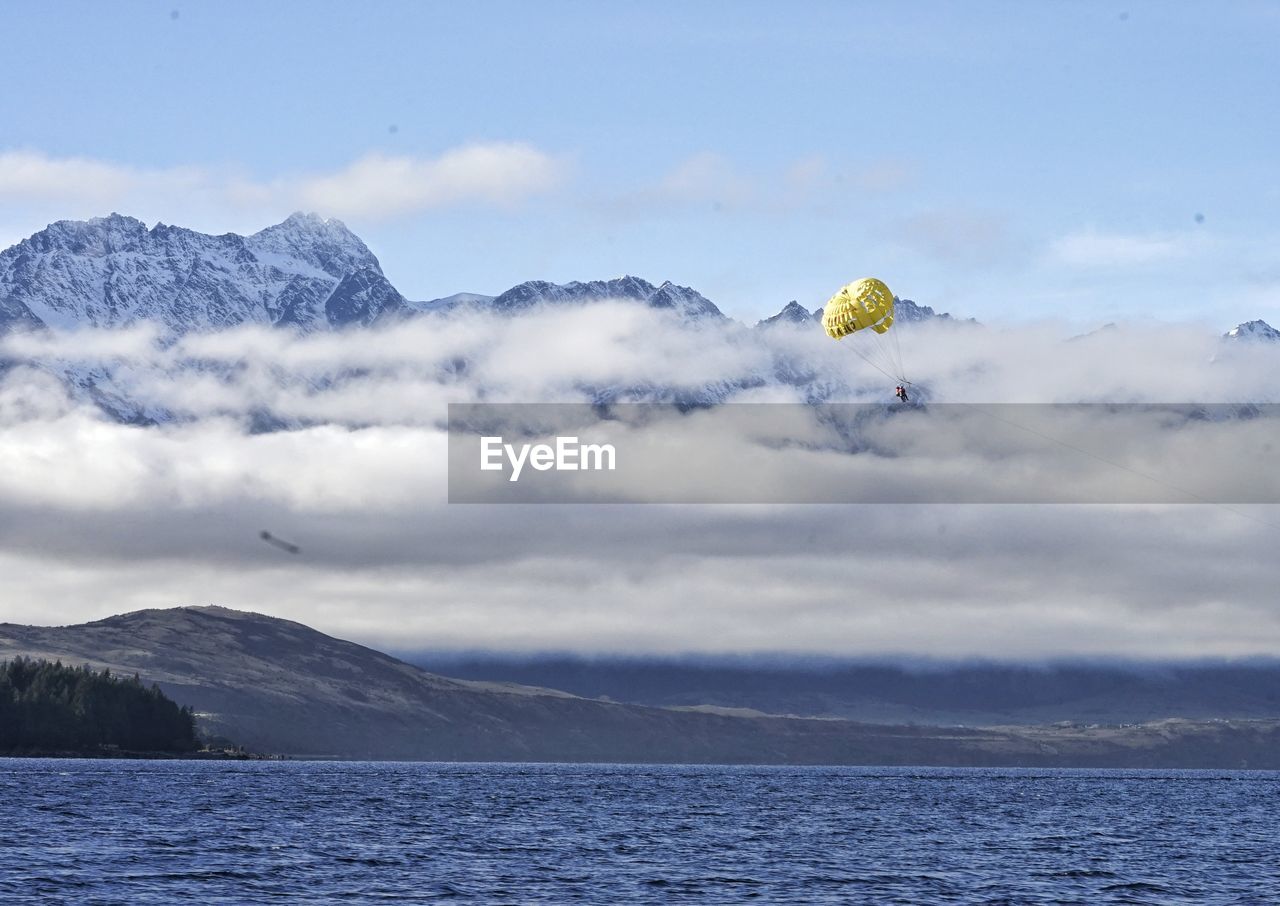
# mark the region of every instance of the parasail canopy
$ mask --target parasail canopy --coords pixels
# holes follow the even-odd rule
[[[894,322],[894,297],[886,284],[875,278],[863,278],[843,287],[827,303],[823,311],[823,326],[828,335],[835,339],[841,339],[853,332],[869,328],[879,334],[887,332]]]
[[[841,288],[824,306],[822,317],[823,328],[830,337],[839,340],[861,331],[867,331],[862,340],[856,338],[847,345],[869,364],[887,376],[906,384],[910,383],[906,377],[897,331],[891,331],[895,318],[895,298],[885,283],[875,278],[868,277],[853,282]],[[872,338],[875,342],[864,342],[866,337]]]

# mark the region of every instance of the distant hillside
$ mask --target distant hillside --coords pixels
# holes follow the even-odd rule
[[[137,612],[77,626],[41,627],[0,624],[0,658],[42,657],[139,673],[144,683],[156,682],[180,704],[193,707],[204,732],[223,734],[252,749],[301,756],[386,759],[618,762],[1276,767],[1280,769],[1280,721],[1204,722],[1167,721],[1140,727],[1056,727],[975,729],[877,725],[838,720],[786,718],[717,709],[668,709],[600,701],[530,686],[451,679],[429,673],[369,648],[335,639],[297,623],[213,606]]]
[[[1171,718],[1280,718],[1280,662],[1151,664],[1135,663],[1056,663],[1037,665],[978,663],[916,665],[752,658],[660,659],[429,655],[404,655],[409,661],[462,678],[478,677],[561,688],[576,694],[657,706],[711,705],[786,714],[876,722],[945,725],[1041,724],[1062,721],[1090,723],[1133,723]]]

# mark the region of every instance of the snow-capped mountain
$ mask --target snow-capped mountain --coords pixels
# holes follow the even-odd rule
[[[902,299],[895,296],[895,304],[894,309],[895,323],[920,323],[933,320],[948,321],[962,320],[971,323],[977,323],[972,319],[956,319],[951,314],[944,312],[936,312],[931,306],[919,304],[909,299]]]
[[[231,233],[214,236],[160,223],[150,229],[137,219],[117,214],[85,221],[58,221],[0,254],[0,332],[26,328],[123,327],[152,322],[174,335],[252,324],[272,325],[309,331],[370,325],[417,314],[483,309],[515,313],[540,306],[581,305],[603,300],[633,300],[654,309],[672,311],[685,321],[728,321],[716,305],[695,290],[666,281],[657,286],[636,276],[563,284],[528,280],[495,297],[465,292],[425,302],[409,302],[389,283],[370,249],[339,221],[300,213],[247,237]],[[820,321],[821,309],[811,313],[795,300],[758,326],[782,323],[802,325]],[[896,302],[899,322],[951,320],[951,316],[902,298]]]
[[[300,213],[248,237],[231,233],[215,236],[161,223],[150,229],[138,219],[114,214],[85,222],[59,221],[0,254],[0,330],[28,327],[122,327],[146,322],[157,323],[173,334],[220,329],[247,323],[291,325],[306,331],[376,323],[409,313],[409,306],[382,273],[378,261],[364,243],[339,222]]]
[[[690,288],[633,277],[562,284],[540,281],[524,282],[496,296],[462,293],[425,302],[409,302],[388,282],[370,249],[340,222],[296,214],[251,236],[211,235],[117,215],[81,222],[58,222],[0,253],[0,374],[20,374],[24,401],[34,374],[74,404],[91,404],[118,421],[147,424],[215,415],[242,418],[259,431],[335,419],[360,425],[372,387],[416,384],[452,398],[667,402],[696,408],[733,400],[826,402],[858,399],[883,391],[882,379],[827,342],[820,326],[821,314],[794,300],[751,329],[728,318],[710,300]],[[580,372],[571,348],[544,354],[540,347],[503,349],[471,331],[468,316],[493,312],[563,328],[560,313],[540,322],[542,308],[572,309],[606,300],[627,300],[672,316],[618,319],[645,325],[623,339],[618,362],[596,356]],[[311,343],[307,354],[282,362],[257,347],[241,355],[238,344],[210,343],[202,334],[245,325],[285,329],[284,343]],[[895,304],[898,324],[971,325],[975,323],[899,297]],[[395,354],[381,358],[377,342],[365,342],[358,329],[403,321]],[[1227,338],[1277,341],[1280,332],[1261,321],[1250,321],[1229,332]],[[75,328],[116,328],[156,324],[159,334],[76,336]],[[350,346],[296,336],[349,328],[355,333]]]
[[[1261,319],[1245,322],[1241,324],[1224,334],[1224,338],[1251,341],[1280,341],[1280,331]]]
[[[459,292],[446,297],[422,302],[408,302],[410,306],[417,311],[428,312],[436,311],[441,312],[447,311],[460,306],[478,306],[492,302],[495,296],[463,292]]]
[[[821,320],[795,300],[791,300],[776,315],[760,320],[755,327],[769,327],[780,324],[793,324],[802,325]]]
[[[544,281],[529,281],[515,286],[484,304],[500,311],[518,311],[542,305],[584,304],[608,299],[638,301],[651,308],[671,310],[688,320],[713,319],[725,319],[723,313],[709,300],[690,288],[679,286],[667,281],[657,286],[635,276],[625,276],[610,280],[557,284]]]

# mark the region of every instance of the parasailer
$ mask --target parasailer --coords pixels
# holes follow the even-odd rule
[[[885,283],[875,278],[868,277],[853,282],[841,288],[824,306],[822,317],[823,328],[832,339],[842,340],[853,334],[867,331],[875,343],[866,343],[857,338],[850,343],[857,354],[879,371],[899,382],[894,395],[904,403],[909,401],[906,388],[910,383],[906,379],[897,333],[893,330],[895,311],[895,298]]]

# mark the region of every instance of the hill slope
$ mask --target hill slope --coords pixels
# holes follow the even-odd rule
[[[1040,664],[962,663],[922,665],[831,661],[785,661],[739,658],[671,659],[536,657],[404,654],[411,663],[460,678],[478,678],[551,686],[586,697],[600,697],[662,707],[704,704],[785,714],[876,722],[944,725],[1047,724],[1061,721],[1120,724],[1166,719],[1267,719],[1280,717],[1280,662],[1201,662],[1162,664],[1089,662]]]
[[[1089,729],[1068,727],[971,729],[890,726],[646,707],[598,701],[535,687],[455,680],[429,673],[363,646],[335,639],[297,623],[222,608],[188,607],[132,613],[68,628],[0,625],[0,660],[24,654],[139,673],[146,682],[155,681],[179,703],[195,707],[206,730],[223,733],[252,748],[298,755],[374,759],[876,764],[1198,766],[1280,766],[1280,722],[1164,722],[1146,727]]]

